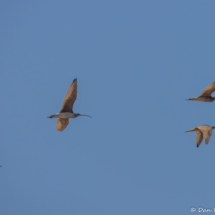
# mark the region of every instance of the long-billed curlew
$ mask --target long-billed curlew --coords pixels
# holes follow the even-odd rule
[[[62,107],[60,111],[56,114],[48,117],[46,118],[58,118],[56,126],[56,128],[58,131],[62,131],[66,128],[69,123],[69,118],[75,118],[79,116],[86,116],[91,117],[91,116],[79,114],[80,113],[73,113],[73,106],[75,101],[77,97],[77,78],[73,80],[73,81],[69,87],[66,95],[63,101]]]
[[[214,82],[212,83],[205,88],[202,92],[200,96],[187,99],[185,100],[192,100],[206,102],[213,102],[215,99],[215,97],[210,95],[215,91],[215,82]]]
[[[204,137],[204,139],[206,144],[208,144],[209,141],[212,134],[212,130],[215,129],[215,126],[203,125],[201,125],[187,131],[184,132],[190,132],[195,131],[197,136],[196,135],[196,139],[197,147],[199,147]]]

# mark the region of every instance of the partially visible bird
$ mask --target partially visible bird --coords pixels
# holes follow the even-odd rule
[[[215,99],[215,97],[210,95],[215,91],[215,82],[214,82],[212,83],[205,88],[202,92],[200,96],[187,99],[185,100],[192,100],[206,102],[213,102]]]
[[[184,132],[190,132],[195,131],[197,136],[196,135],[196,139],[197,147],[199,147],[204,137],[204,139],[206,144],[208,144],[209,141],[212,134],[212,130],[215,129],[215,126],[203,125],[195,127],[194,128]]]
[[[62,107],[60,111],[56,114],[48,117],[46,118],[58,118],[56,126],[56,128],[58,131],[62,131],[66,128],[69,123],[69,118],[75,118],[79,116],[86,116],[91,117],[91,116],[79,114],[80,113],[74,113],[73,110],[73,106],[75,101],[77,97],[77,78],[73,80],[73,81],[69,87],[66,95],[63,101]]]

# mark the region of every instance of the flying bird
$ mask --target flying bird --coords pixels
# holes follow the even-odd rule
[[[56,128],[58,131],[62,131],[66,128],[69,123],[69,118],[75,118],[79,116],[87,116],[92,118],[91,116],[79,114],[80,113],[74,113],[73,110],[73,106],[75,101],[77,97],[77,78],[73,80],[73,81],[69,87],[64,99],[63,102],[61,110],[57,114],[49,116],[49,117],[46,118],[58,118],[56,126]]]
[[[215,99],[215,97],[210,95],[215,91],[215,82],[214,82],[212,83],[205,88],[202,92],[200,96],[187,99],[185,100],[192,100],[206,102],[213,102]]]
[[[197,147],[199,147],[204,137],[204,139],[206,144],[208,144],[209,141],[212,134],[212,130],[215,129],[215,126],[203,125],[195,127],[194,128],[184,132],[190,132],[195,131],[197,136],[196,135],[196,139]]]

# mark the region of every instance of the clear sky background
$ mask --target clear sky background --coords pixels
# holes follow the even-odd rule
[[[0,214],[5,215],[116,215],[170,214],[179,215],[190,214],[190,207],[215,208],[215,132],[207,146],[204,142],[196,149],[196,134],[183,132],[201,124],[215,125],[215,103],[206,103],[185,101],[186,98],[198,96],[204,88],[215,80],[215,0],[173,0],[131,1],[115,0],[101,1],[41,0],[33,1],[0,1],[0,90],[1,94],[0,153],[0,194]],[[74,108],[75,112],[90,115],[94,118],[82,117],[71,119],[67,128],[62,133],[56,130],[56,119],[45,118],[60,111],[63,99],[70,84],[76,76],[78,81],[78,95]]]

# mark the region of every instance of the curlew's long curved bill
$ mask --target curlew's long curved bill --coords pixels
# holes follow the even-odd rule
[[[79,116],[86,116],[92,118],[92,117],[88,115],[84,115],[80,114]]]

